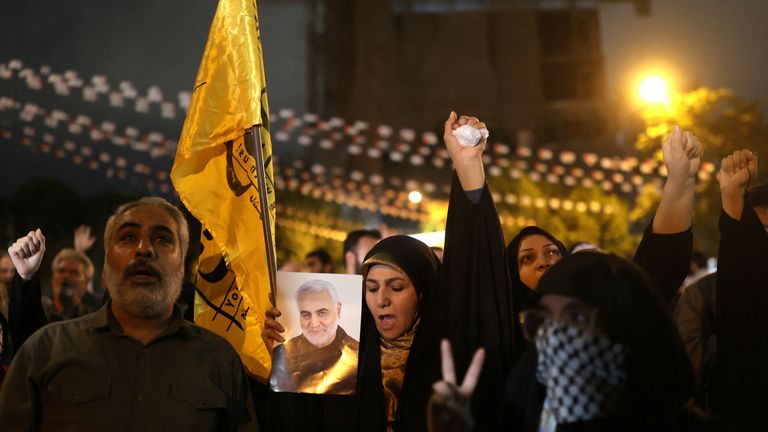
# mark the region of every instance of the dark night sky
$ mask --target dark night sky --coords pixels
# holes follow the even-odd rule
[[[93,75],[105,75],[113,89],[123,80],[131,81],[142,94],[151,85],[159,85],[166,100],[174,101],[178,92],[191,90],[217,2],[213,0],[135,0],[128,2],[120,0],[50,0],[42,2],[13,2],[3,6],[0,18],[0,64],[16,58],[35,70],[46,64],[59,75],[68,69],[75,70],[88,83]],[[305,103],[306,49],[304,45],[306,18],[302,4],[299,0],[259,1],[259,9],[271,108],[291,107],[302,113]],[[143,185],[106,179],[103,174],[78,167],[47,154],[33,154],[29,149],[3,141],[0,145],[0,197],[10,196],[21,183],[32,177],[47,176],[66,182],[85,195],[112,188],[141,194]],[[50,90],[30,91],[17,78],[7,81],[0,80],[0,95],[38,104],[46,108],[89,115],[97,122],[108,120],[116,122],[119,128],[131,125],[143,130],[158,130],[171,139],[176,139],[181,129],[183,114],[173,120],[162,119],[159,115],[138,114],[130,108],[114,108],[101,100],[94,103],[84,102],[78,90],[66,97],[55,95]],[[18,115],[9,117],[0,113],[0,122],[18,127]],[[170,170],[172,157],[151,161],[154,165]]]
[[[652,16],[638,18],[629,4],[602,5],[601,23],[603,34],[603,46],[612,94],[628,87],[640,71],[656,67],[671,71],[682,85],[699,85],[730,88],[738,95],[748,99],[761,99],[764,107],[768,100],[768,81],[765,77],[768,70],[768,57],[765,52],[768,38],[768,0],[652,0]]]

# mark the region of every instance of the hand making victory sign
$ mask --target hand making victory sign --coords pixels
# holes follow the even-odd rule
[[[432,385],[435,391],[446,396],[454,389],[461,397],[470,398],[477,384],[482,368],[485,356],[485,349],[479,348],[475,353],[460,386],[457,386],[456,377],[451,347],[449,340],[443,339],[441,342],[441,354],[442,380]]]

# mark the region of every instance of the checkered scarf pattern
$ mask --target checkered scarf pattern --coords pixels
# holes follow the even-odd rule
[[[576,327],[560,323],[554,323],[541,328],[537,334],[536,345],[538,351],[537,380],[546,386],[547,390],[542,417],[542,430],[548,430],[557,424],[570,423],[589,420],[609,415],[619,410],[626,378],[625,367],[626,349],[624,345],[616,343],[604,335],[596,336]]]

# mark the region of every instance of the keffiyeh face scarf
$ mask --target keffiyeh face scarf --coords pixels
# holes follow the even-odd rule
[[[556,322],[540,328],[537,334],[536,345],[538,352],[537,378],[547,389],[539,432],[554,432],[558,424],[570,423],[590,420],[609,415],[619,410],[626,379],[625,365],[626,349],[624,345],[614,342],[605,335],[596,336],[576,327]]]

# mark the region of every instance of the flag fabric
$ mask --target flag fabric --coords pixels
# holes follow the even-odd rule
[[[254,376],[267,379],[270,367],[270,356],[260,337],[271,285],[268,256],[274,257],[274,249],[267,255],[267,245],[274,247],[274,238],[267,242],[263,223],[270,223],[268,232],[274,237],[275,206],[268,105],[257,12],[255,0],[220,0],[212,23],[179,142],[171,176],[175,188],[185,206],[203,225],[202,243],[204,248],[198,266],[195,323],[226,337],[239,353],[248,372]],[[268,203],[261,203],[256,159],[253,155],[255,142],[260,142],[263,157]],[[253,126],[258,126],[259,141],[250,132]]]

